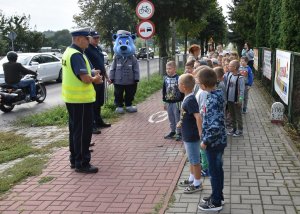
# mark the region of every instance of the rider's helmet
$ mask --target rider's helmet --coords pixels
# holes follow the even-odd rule
[[[18,57],[18,54],[17,53],[13,51],[9,51],[6,56],[8,57],[6,58],[10,61],[16,62]]]

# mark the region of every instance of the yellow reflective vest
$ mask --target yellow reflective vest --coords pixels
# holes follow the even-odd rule
[[[81,53],[77,50],[73,48],[68,47],[64,53],[62,59],[62,97],[65,103],[90,103],[95,102],[95,96],[96,94],[92,83],[85,83],[78,79],[76,75],[74,73],[71,66],[71,56],[76,53]],[[83,53],[83,57],[85,61],[88,73],[91,75],[91,68],[88,59]]]

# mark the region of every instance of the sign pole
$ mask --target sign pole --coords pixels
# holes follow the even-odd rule
[[[14,51],[14,43],[12,39],[12,51]]]
[[[145,43],[146,41],[146,46],[147,60],[147,72],[148,82],[150,79],[150,73],[149,58],[149,52],[148,41],[146,38]]]

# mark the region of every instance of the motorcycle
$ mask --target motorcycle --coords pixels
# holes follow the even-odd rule
[[[0,85],[0,110],[6,113],[6,112],[10,112],[14,109],[15,105],[18,105],[26,103],[33,102],[30,97],[30,88],[29,86],[21,88],[17,88],[12,86],[5,83],[1,84]],[[31,78],[35,80],[36,90],[36,98],[34,101],[38,103],[42,103],[46,98],[47,93],[45,85],[34,75],[26,75],[22,78],[25,79]]]

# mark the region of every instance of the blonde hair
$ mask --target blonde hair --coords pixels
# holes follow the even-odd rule
[[[175,67],[176,69],[176,62],[174,61],[169,61],[169,63],[168,61],[166,65],[171,67]]]
[[[193,76],[193,75],[186,73],[187,74],[182,74],[179,78],[179,83],[183,84],[185,87],[186,88],[190,90],[194,90],[193,89],[195,85],[195,80]]]
[[[197,76],[199,83],[205,85],[207,87],[214,87],[216,85],[217,81],[217,75],[212,68],[207,68],[207,67],[205,68],[200,70],[197,74]]]

